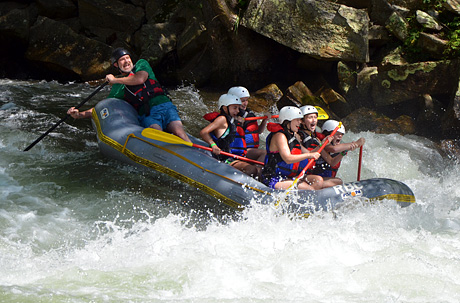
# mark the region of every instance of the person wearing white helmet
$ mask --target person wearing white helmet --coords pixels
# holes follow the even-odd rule
[[[303,115],[301,128],[298,133],[299,139],[301,143],[303,149],[311,152],[318,151],[326,140],[326,135],[316,131],[318,119],[318,111],[315,106],[309,105],[305,105],[300,108]],[[331,162],[331,158],[325,150],[327,146],[321,151],[321,157],[316,160],[312,170],[308,171],[307,174],[319,175],[323,177],[323,188],[330,187],[338,184],[335,180],[331,180],[325,176],[319,174],[315,169],[320,165],[327,162]],[[329,140],[333,140],[330,137]]]
[[[240,106],[240,112],[237,119],[241,126],[245,132],[245,137],[247,149],[247,156],[251,158],[259,161],[263,161],[266,153],[264,149],[259,149],[260,134],[265,130],[267,119],[263,119],[260,125],[258,124],[257,120],[249,121],[245,121],[244,118],[255,117],[255,113],[248,108],[248,104],[250,95],[249,91],[244,87],[240,86],[236,86],[229,89],[228,94],[232,94],[238,96],[242,103]]]
[[[309,105],[305,105],[300,108],[303,116],[302,121],[302,125],[299,132],[300,137],[302,145],[306,148],[310,150],[318,150],[322,140],[324,140],[324,136],[316,132],[316,128],[318,120],[318,113],[317,109],[313,106]]]
[[[266,145],[267,154],[265,158],[265,165],[262,172],[262,181],[268,186],[275,189],[288,189],[293,183],[296,178],[307,164],[309,159],[318,159],[320,155],[318,152],[310,152],[302,153],[301,146],[295,135],[299,130],[303,116],[302,112],[299,108],[292,106],[286,106],[281,109],[279,113],[279,124],[269,123],[268,128],[271,133],[267,136]],[[321,189],[323,181],[321,176],[307,175],[298,182],[298,188],[310,190]]]
[[[244,139],[244,131],[240,128],[238,130],[235,120],[239,112],[239,106],[241,105],[241,101],[237,96],[230,94],[222,94],[218,101],[218,107],[220,114],[216,117],[204,128],[200,132],[201,138],[211,146],[213,155],[218,159],[225,162],[251,176],[256,177],[258,176],[261,169],[256,166],[240,160],[237,160],[231,157],[220,155],[221,151],[235,154],[239,156],[246,156],[246,147]],[[234,144],[235,140],[239,142],[238,147]]]
[[[333,186],[342,184],[343,182],[340,178],[336,177],[337,172],[340,166],[342,160],[348,151],[352,151],[364,145],[366,139],[362,138],[350,143],[342,143],[342,139],[345,132],[345,128],[342,124],[341,126],[331,139],[331,143],[324,148],[323,152],[327,152],[327,155],[322,162],[318,161],[316,166],[313,171],[314,173],[322,176],[327,184]],[[322,126],[322,134],[327,136],[331,134],[334,129],[339,125],[339,122],[335,120],[327,120]]]
[[[112,87],[108,98],[116,98],[124,100],[131,104],[138,112],[139,121],[142,126],[170,132],[191,143],[191,141],[184,129],[176,107],[167,95],[157,79],[149,63],[144,59],[138,60],[134,66],[130,52],[123,48],[116,48],[113,52],[111,58],[112,65],[121,73],[121,77],[116,77],[112,74],[106,75],[106,80]],[[92,109],[81,112],[73,106],[66,112],[75,119],[86,118],[91,118],[92,113]]]

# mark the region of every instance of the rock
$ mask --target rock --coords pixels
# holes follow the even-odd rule
[[[437,100],[432,98],[432,96],[428,94],[424,94],[420,99],[420,113],[416,119],[416,134],[418,135],[435,139],[438,137],[441,132],[441,120],[445,109],[441,103]]]
[[[31,7],[27,8],[15,8],[11,10],[0,16],[0,33],[4,36],[15,39],[19,40],[22,44],[28,44],[29,34],[29,29],[35,20],[36,14]],[[1,43],[5,46],[6,42]]]
[[[458,139],[449,139],[445,140],[442,140],[439,144],[439,149],[448,157],[453,160],[458,161],[460,158],[460,143]]]
[[[52,19],[60,20],[75,17],[78,15],[78,10],[76,4],[71,0],[36,0],[40,15],[45,16]]]
[[[144,11],[142,8],[116,0],[78,0],[79,16],[83,27],[89,28],[93,27],[110,29],[114,32],[124,32],[132,34],[141,27],[142,22],[144,18]]]
[[[347,64],[346,62],[339,61],[337,64],[337,73],[339,82],[339,86],[342,92],[342,93],[346,94],[350,89],[356,87],[356,74],[357,74],[355,69],[350,66],[354,65],[351,63]]]
[[[442,136],[445,138],[450,138],[454,139],[459,137],[460,133],[460,82],[457,74],[457,82],[459,82],[456,92],[454,96],[451,100],[445,113],[442,118],[442,122],[441,126],[442,132]]]
[[[398,46],[387,53],[382,60],[381,59],[380,65],[385,66],[402,66],[408,64],[404,57],[403,59],[402,53],[401,55],[402,50],[400,46]]]
[[[337,3],[350,7],[362,9],[363,8],[369,8],[370,6],[370,1],[368,0],[338,0]]]
[[[447,0],[442,2],[442,6],[448,10],[452,12],[458,14],[456,15],[460,15],[460,1],[458,0]]]
[[[30,35],[31,39],[26,54],[27,59],[35,61],[48,68],[63,73],[69,74],[73,73],[84,81],[104,77],[111,66],[109,60],[111,52],[111,48],[104,44],[77,34],[64,24],[57,22],[45,17],[40,17],[30,30]]]
[[[409,31],[409,25],[405,18],[400,15],[399,13],[395,12],[393,12],[389,18],[386,23],[386,28],[397,38],[402,41],[403,41],[408,37]]]
[[[382,46],[391,41],[391,38],[388,31],[384,26],[376,25],[372,25],[369,29],[369,45],[376,46]]]
[[[450,97],[448,92],[452,90],[458,80],[458,60],[452,61],[447,60],[445,61],[431,61],[400,65],[384,65],[379,68],[377,76],[373,77],[372,86],[372,94],[373,102],[377,108],[419,98],[422,94],[427,94],[439,96],[439,100],[444,99],[449,100]],[[446,79],[445,75],[452,75]]]
[[[411,118],[403,115],[394,120],[367,108],[362,107],[341,120],[348,129],[353,132],[361,132],[370,131],[383,134],[397,133],[402,135],[409,134],[414,134],[415,130],[415,124]]]
[[[417,10],[416,13],[416,18],[417,22],[427,29],[438,31],[442,30],[442,26],[431,16],[427,13],[424,12],[420,10]]]
[[[211,0],[211,5],[213,9],[216,13],[216,17],[219,17],[222,23],[228,31],[233,31],[234,27],[237,22],[238,17],[227,5],[226,1],[224,0]]]
[[[327,108],[339,117],[344,117],[348,115],[352,110],[347,102],[344,97],[331,88],[329,87],[324,87],[314,94],[321,98],[327,106]],[[318,105],[317,103],[312,105]]]
[[[207,43],[206,34],[207,29],[204,23],[193,16],[192,21],[188,23],[188,25],[185,29],[181,34],[177,42],[177,49],[178,57],[183,61],[187,61],[194,57],[194,55],[201,52],[201,50],[205,48]]]
[[[377,75],[378,73],[378,68],[374,66],[372,67],[366,67],[359,71],[357,77],[357,87],[366,92],[370,87],[372,76]]]
[[[362,62],[369,61],[368,44],[368,28],[369,18],[366,10],[355,9],[324,0],[310,1],[287,1],[265,0],[252,0],[249,5],[240,24],[301,53],[307,54],[317,58]]]
[[[370,20],[372,20],[373,24],[378,25],[384,26],[391,15],[395,10],[390,3],[389,4],[387,0],[370,0],[370,7],[369,11]]]
[[[304,105],[314,105],[313,101],[315,97],[309,88],[301,81],[298,81],[292,85],[288,87],[285,93],[277,103],[278,110],[286,106],[295,106],[300,107]]]
[[[146,59],[150,64],[155,65],[163,59],[166,54],[176,49],[177,42],[177,38],[184,28],[184,24],[176,23],[163,23],[159,24],[145,24],[134,36],[134,45],[136,50],[140,51],[140,58]]]
[[[283,95],[281,91],[276,84],[270,84],[263,88],[258,90],[254,93],[251,93],[251,97],[249,99],[250,108],[255,112],[264,113],[270,110],[270,108],[274,107],[275,105],[282,96]]]
[[[419,47],[425,51],[429,52],[434,58],[441,59],[443,56],[444,51],[447,49],[448,40],[443,40],[439,38],[432,34],[421,32],[419,36],[418,42],[417,42]]]

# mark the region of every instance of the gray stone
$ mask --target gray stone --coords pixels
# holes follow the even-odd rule
[[[331,60],[338,60],[362,62],[367,62],[369,58],[368,47],[368,30],[369,18],[366,10],[355,9],[324,0],[312,1],[290,0],[285,1],[267,0],[252,0],[240,24],[297,51],[314,57]]]

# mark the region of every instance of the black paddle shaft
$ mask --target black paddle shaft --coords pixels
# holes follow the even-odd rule
[[[67,118],[71,116],[68,114],[55,124],[43,134],[27,147],[23,151],[28,151],[58,126],[67,119]],[[105,82],[101,85],[92,93],[79,104],[74,108],[78,109],[82,106],[88,101],[104,87],[109,83]]]

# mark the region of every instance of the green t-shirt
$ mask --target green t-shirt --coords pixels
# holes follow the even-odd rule
[[[157,81],[156,77],[149,63],[144,59],[140,59],[136,63],[132,72],[134,74],[139,71],[146,71],[148,74],[148,78]],[[113,84],[113,85],[109,94],[109,98],[113,98],[124,99],[125,89],[125,84]],[[150,107],[171,101],[167,95],[160,95],[150,99],[149,103]]]

